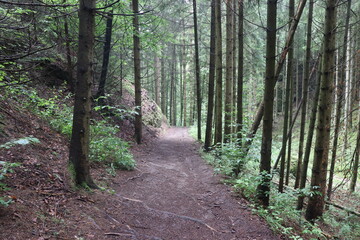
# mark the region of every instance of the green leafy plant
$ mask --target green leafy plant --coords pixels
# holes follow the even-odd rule
[[[135,166],[135,162],[131,154],[128,149],[129,145],[121,139],[115,136],[118,131],[119,131],[118,127],[115,127],[108,124],[103,120],[94,123],[91,127],[90,155],[90,160],[96,162],[100,162],[104,163],[110,167],[110,169],[117,169],[132,170]]]
[[[18,163],[11,163],[3,161],[0,161],[0,192],[8,189],[6,185],[7,184],[2,183],[1,181],[6,177],[8,173],[12,173],[13,172],[13,168],[20,166],[20,164]],[[2,197],[0,197],[0,206],[8,206],[12,201],[12,199],[4,196]]]

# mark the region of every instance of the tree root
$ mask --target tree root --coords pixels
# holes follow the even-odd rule
[[[193,218],[188,216],[180,215],[171,212],[155,209],[148,206],[142,201],[137,199],[133,199],[124,197],[122,197],[118,195],[120,197],[124,199],[124,200],[131,201],[139,203],[141,203],[145,209],[149,210],[147,211],[157,212],[165,215],[174,217],[198,223],[204,226],[209,229],[213,232],[218,232],[217,230],[212,227],[201,220],[199,219]]]

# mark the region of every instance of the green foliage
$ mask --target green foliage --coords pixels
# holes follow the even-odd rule
[[[238,191],[244,196],[248,199],[255,199],[257,186],[258,186],[260,179],[258,175],[254,175],[246,174],[248,175],[243,175],[235,181],[234,188]]]
[[[108,171],[112,174],[115,174],[115,169],[132,170],[135,166],[135,162],[129,150],[128,151],[129,145],[116,135],[119,131],[119,127],[109,124],[105,116],[105,120],[99,121],[92,120],[92,123],[90,127],[91,140],[90,141],[90,160],[94,162],[100,162],[109,167]],[[71,107],[64,103],[72,98],[71,94],[64,95],[63,90],[53,90],[50,98],[44,98],[40,97],[35,89],[20,86],[13,89],[11,93],[15,93],[15,97],[20,94],[28,100],[23,102],[25,106],[48,122],[49,122],[52,128],[69,138],[71,137],[72,129],[72,117],[73,111]],[[132,114],[132,111],[124,110],[110,106],[103,107],[96,107],[95,110],[99,111],[110,108],[112,113],[121,119]],[[29,137],[7,143],[0,146],[6,148],[10,147],[15,144],[35,143],[39,140]]]
[[[95,122],[91,127],[90,155],[90,160],[96,162],[100,162],[104,163],[109,166],[110,170],[118,169],[131,170],[135,168],[135,162],[131,154],[128,149],[129,145],[121,139],[117,137],[116,138],[116,134],[120,128],[109,125],[105,120],[103,121]],[[110,171],[110,173],[114,174],[114,171]]]
[[[8,173],[12,173],[13,172],[13,168],[20,166],[20,164],[18,163],[10,163],[2,161],[0,161],[0,191],[8,190],[7,189],[6,184],[2,183],[1,181],[6,177]],[[12,199],[5,197],[0,197],[0,206],[8,206],[12,201]]]

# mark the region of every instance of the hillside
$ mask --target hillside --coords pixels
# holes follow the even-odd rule
[[[30,84],[12,86],[10,81],[6,84],[10,87],[3,87],[4,91],[0,92],[0,163],[1,197],[0,211],[1,239],[49,239],[53,238],[66,239],[73,239],[78,233],[77,227],[73,223],[78,221],[89,222],[87,215],[93,211],[94,204],[102,207],[104,201],[112,197],[112,189],[108,187],[117,174],[114,167],[109,162],[93,161],[91,165],[93,177],[102,189],[101,191],[91,192],[75,188],[72,182],[68,167],[69,132],[71,131],[71,110],[72,98],[68,88],[64,86],[64,80],[59,73],[60,68],[56,68],[56,72],[49,72],[50,66],[44,66],[41,70],[31,74],[35,79],[30,80]],[[133,118],[131,114],[134,98],[131,92],[131,84],[126,81],[127,87],[123,93],[124,98],[120,101],[112,99],[113,108],[125,113],[110,118],[102,115],[95,111],[93,117],[96,121],[109,122],[103,125],[93,125],[97,131],[93,137],[101,136],[115,130],[112,142],[117,137],[129,141],[133,140]],[[166,120],[163,116],[154,102],[149,97],[144,89],[143,94],[143,110],[146,121],[144,123],[144,138],[145,144],[158,136],[167,126]],[[126,152],[127,144],[120,141],[120,145],[115,146],[117,153],[123,154],[120,159],[132,161],[132,157]],[[122,164],[122,168],[134,168]],[[101,139],[95,144],[102,144]],[[95,151],[95,154],[102,154]]]

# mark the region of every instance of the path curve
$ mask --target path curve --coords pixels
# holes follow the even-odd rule
[[[219,177],[213,175],[213,170],[199,156],[200,145],[190,137],[186,128],[169,128],[166,133],[146,146],[140,145],[134,153],[138,165],[136,171],[124,173],[112,187],[116,190],[119,201],[116,208],[107,210],[107,217],[113,221],[120,223],[105,235],[110,239],[173,240],[182,239],[200,240],[239,239],[256,239],[263,240],[280,239],[280,237],[273,234],[264,221],[252,213],[245,200],[233,196],[229,188],[219,182]]]

